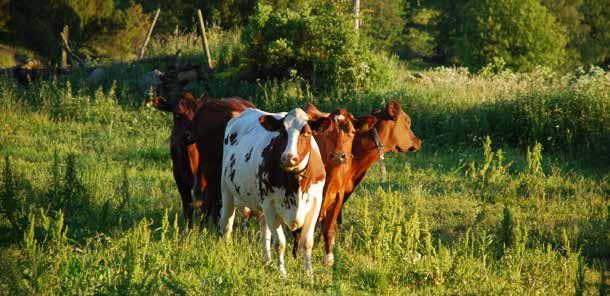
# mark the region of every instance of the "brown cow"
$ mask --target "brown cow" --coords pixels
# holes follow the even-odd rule
[[[356,134],[370,130],[376,122],[375,116],[364,116],[356,119],[348,112],[344,109],[338,109],[330,114],[321,112],[314,106],[309,104],[306,109],[308,114],[313,118],[327,117],[331,119],[331,127],[325,133],[313,133],[319,146],[324,163],[327,177],[324,189],[324,197],[320,212],[319,221],[322,221],[322,225],[325,242],[326,258],[327,264],[332,264],[333,258],[332,252],[336,218],[343,204],[344,190],[351,167],[352,161],[352,143]],[[292,254],[296,256],[296,245],[298,244],[299,236],[295,231],[295,246]]]
[[[193,194],[197,205],[202,204],[206,206],[203,209],[206,216],[212,218],[213,221],[217,221],[220,214],[220,187],[222,163],[224,131],[228,121],[235,117],[248,108],[255,108],[254,104],[247,100],[239,98],[230,98],[220,101],[209,101],[201,106],[194,118],[193,123],[193,132],[194,138],[200,157],[200,164],[197,171],[197,181],[193,188]]]
[[[345,202],[360,183],[373,163],[380,159],[383,159],[385,153],[390,152],[397,152],[401,153],[418,151],[421,147],[422,141],[415,135],[411,129],[411,119],[397,101],[391,101],[386,106],[385,110],[381,111],[374,111],[373,115],[378,119],[374,129],[366,133],[359,134],[355,137],[352,148],[352,153],[354,157],[354,161],[348,185],[345,189]],[[338,218],[341,224],[341,213]]]
[[[398,102],[393,101],[388,104],[384,112],[374,112],[374,119],[363,117],[356,121],[352,120],[337,121],[352,115],[341,109],[330,114],[321,112],[311,104],[307,106],[307,112],[319,116],[330,116],[333,120],[333,130],[326,133],[317,135],[316,140],[320,145],[322,154],[330,157],[324,159],[327,172],[327,181],[324,193],[325,197],[321,208],[320,217],[322,224],[322,229],[325,240],[326,260],[327,265],[333,265],[333,256],[334,234],[337,222],[343,205],[363,178],[370,167],[387,152],[396,152],[415,151],[421,148],[421,142],[410,129],[411,121],[408,115],[403,111]],[[343,143],[343,149],[336,150],[340,146],[333,146],[332,143]],[[354,127],[349,128],[351,122],[360,132],[356,133],[351,131]],[[299,234],[295,231],[295,246],[298,244]],[[346,130],[352,134],[351,139],[345,135]],[[341,165],[337,166],[340,160],[346,161]],[[296,255],[296,247],[293,248],[293,255]],[[334,126],[342,126],[338,131]]]
[[[170,103],[164,98],[159,96],[154,98],[151,103],[156,109],[166,112],[171,112],[173,115],[173,124],[170,139],[170,154],[172,159],[174,179],[178,188],[182,200],[183,214],[185,220],[189,228],[193,226],[191,220],[193,214],[191,190],[199,160],[199,156],[196,147],[193,143],[192,131],[192,121],[197,110],[205,101],[205,99],[197,101],[192,94],[188,92],[184,92],[176,103]]]

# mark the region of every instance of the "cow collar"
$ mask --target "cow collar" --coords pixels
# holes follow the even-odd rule
[[[302,179],[307,177],[305,174],[306,170],[308,169],[311,157],[311,153],[310,151],[307,155],[307,159],[302,161],[306,161],[306,162],[305,166],[301,169],[297,169],[290,171],[290,174],[292,174],[296,176],[299,181]]]
[[[379,153],[379,158],[380,160],[384,160],[384,147],[382,143],[376,127],[373,127],[372,132],[373,132],[373,136],[376,147],[378,149]]]

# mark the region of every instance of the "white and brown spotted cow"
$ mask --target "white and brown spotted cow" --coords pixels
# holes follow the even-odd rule
[[[265,213],[261,221],[261,240],[263,247],[263,259],[265,264],[270,263],[270,243],[272,234],[277,245],[279,270],[282,275],[286,274],[284,263],[285,237],[281,225],[286,224],[290,230],[302,228],[299,248],[304,257],[304,267],[309,274],[312,270],[311,258],[314,236],[314,230],[319,214],[325,180],[325,172],[319,149],[312,135],[312,130],[325,131],[330,125],[330,119],[323,117],[312,122],[304,111],[298,108],[286,113],[269,113],[256,109],[248,109],[228,123],[225,132],[221,187],[222,199],[220,230],[226,237],[230,238],[236,208],[247,208]]]

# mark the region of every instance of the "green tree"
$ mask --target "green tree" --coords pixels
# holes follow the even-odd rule
[[[564,29],[549,12],[549,11],[536,0],[482,0],[480,1],[469,1],[463,9],[462,25],[458,32],[458,41],[456,51],[458,57],[462,63],[473,69],[479,69],[487,64],[500,59],[506,61],[506,66],[514,70],[523,71],[531,70],[537,65],[541,65],[556,68],[560,67],[566,56],[565,49],[567,41]]]
[[[585,17],[584,17],[590,29],[589,33],[586,39],[582,44],[580,48],[583,64],[603,64],[607,66],[610,64],[610,6],[606,0],[585,0],[581,8]]]
[[[566,61],[564,65],[565,68],[570,69],[580,65],[582,61],[581,52],[581,48],[587,39],[590,28],[586,23],[584,15],[580,9],[583,3],[583,0],[541,0],[541,3],[556,17],[558,22],[561,23],[566,30],[568,41],[566,47]]]
[[[8,6],[8,19],[6,29],[13,37],[12,42],[20,44],[37,52],[51,61],[56,62],[59,56],[60,46],[60,39],[59,35],[65,25],[70,26],[70,41],[75,49],[89,55],[106,54],[113,57],[130,55],[135,49],[133,36],[142,36],[146,30],[148,16],[137,6],[132,6],[124,10],[116,9],[113,0],[33,0],[24,1],[11,0]]]
[[[243,32],[243,42],[248,45],[247,54],[247,60],[251,73],[258,77],[287,77],[296,74],[307,79],[317,86],[328,87],[361,87],[372,77],[376,77],[377,69],[370,60],[371,56],[367,50],[359,43],[353,24],[353,19],[348,7],[335,3],[323,1],[316,1],[299,7],[274,9],[267,5],[259,5],[255,14],[250,19]]]
[[[363,1],[361,9],[362,21],[361,30],[367,35],[372,38],[376,46],[383,49],[391,49],[399,44],[402,32],[405,25],[405,21],[402,15],[404,11],[404,5],[401,1],[385,0],[371,0],[369,1]]]

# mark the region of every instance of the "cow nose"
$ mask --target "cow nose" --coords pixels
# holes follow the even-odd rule
[[[408,151],[412,152],[417,151],[421,148],[422,142],[422,141],[418,139],[413,146],[410,147]]]
[[[345,162],[347,158],[347,156],[345,152],[336,152],[336,151],[331,153],[332,160],[337,164],[339,164]]]
[[[283,154],[281,158],[282,163],[286,166],[293,166],[297,164],[298,164],[298,156],[293,154]]]

